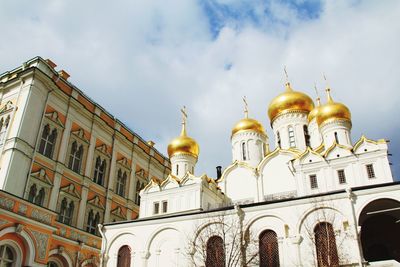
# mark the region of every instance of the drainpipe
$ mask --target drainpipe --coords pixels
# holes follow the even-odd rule
[[[108,257],[106,253],[107,243],[107,239],[106,239],[104,226],[102,224],[98,224],[98,227],[97,225],[100,234],[102,238],[101,246],[100,259],[100,267],[105,267],[107,263],[107,259]]]

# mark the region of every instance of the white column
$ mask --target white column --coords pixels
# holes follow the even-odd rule
[[[90,143],[87,155],[85,170],[85,174],[83,174],[87,177],[89,177],[91,176],[91,172],[93,160],[94,150],[95,148],[96,138],[92,132],[92,134],[90,139]]]
[[[113,190],[114,190],[114,186],[115,182],[114,183],[115,171],[117,156],[117,152],[118,142],[119,141],[115,140],[114,141],[112,152],[112,156],[110,166],[110,170],[108,182],[108,189]]]
[[[111,196],[108,195],[106,201],[105,210],[104,219],[104,223],[108,223],[110,221],[111,205],[112,203]]]
[[[51,190],[50,201],[49,199],[49,204],[48,208],[51,210],[56,211],[57,202],[60,188],[61,181],[62,175],[59,173],[55,173],[54,177],[53,186]]]
[[[82,188],[81,198],[79,206],[78,216],[77,221],[77,228],[82,229],[83,229],[83,226],[86,212],[86,208],[88,192],[88,187],[87,185],[83,185]]]
[[[58,156],[58,161],[62,163],[65,163],[65,161],[67,150],[68,147],[70,134],[72,123],[71,118],[70,120],[69,115],[66,120],[65,126],[62,137],[61,142],[61,144]]]
[[[132,157],[131,170],[129,181],[128,194],[128,199],[135,201],[136,184],[136,164]]]

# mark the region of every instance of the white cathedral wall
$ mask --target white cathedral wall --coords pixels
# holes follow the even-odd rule
[[[253,169],[246,167],[241,166],[237,166],[227,173],[223,179],[223,186],[222,184],[223,192],[234,202],[242,202],[251,201],[249,202],[257,201],[259,193],[258,194],[259,188],[258,183]]]
[[[325,221],[331,223],[335,233],[338,252],[341,257],[341,263],[357,263],[360,258],[356,229],[360,230],[357,221],[364,207],[373,200],[387,198],[400,201],[400,185],[393,185],[389,187],[378,187],[351,192],[346,192],[323,196],[318,198],[307,198],[267,204],[244,207],[244,224],[245,228],[249,227],[252,238],[256,241],[263,230],[273,230],[277,234],[279,247],[279,254],[281,266],[313,266],[315,262],[315,245],[313,241],[313,230],[317,223]],[[191,250],[190,245],[198,231],[211,222],[216,215],[221,213],[212,212],[203,214],[189,215],[151,220],[105,225],[104,254],[110,258],[105,266],[115,267],[119,248],[128,244],[132,250],[132,266],[192,266],[189,260]],[[235,209],[223,212],[226,216],[237,216]],[[351,206],[354,205],[354,214]],[[353,203],[349,197],[353,199]]]
[[[259,171],[261,176],[262,182],[262,191],[264,197],[275,194],[284,193],[296,190],[296,180],[294,174],[291,170],[291,161],[294,157],[290,154],[279,153],[280,154],[269,159],[266,163],[262,163]]]

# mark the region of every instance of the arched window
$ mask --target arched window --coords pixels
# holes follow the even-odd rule
[[[120,170],[119,168],[117,175],[116,193],[121,196],[123,196],[125,195],[125,191],[127,176],[126,172],[122,172],[121,168]]]
[[[305,139],[305,143],[308,148],[310,145],[310,137],[307,125],[303,125],[303,130]]]
[[[74,171],[78,173],[80,172],[82,162],[83,150],[83,145],[77,145],[79,144],[75,141],[74,141],[71,146],[70,158],[68,167]]]
[[[179,173],[179,164],[177,164],[176,167],[176,174],[178,177]]]
[[[6,133],[9,123],[10,119],[10,115],[8,115],[6,119],[2,118],[0,120],[0,144],[3,144],[4,142],[5,136],[6,138]]]
[[[279,250],[278,245],[277,236],[275,232],[271,230],[265,230],[260,234],[259,239],[259,250],[260,266],[267,267],[275,267],[279,266]]]
[[[247,159],[246,143],[244,142],[242,142],[241,146],[242,154],[242,160],[247,160]]]
[[[289,146],[292,147],[296,147],[295,136],[294,130],[292,126],[289,126],[288,128],[289,142]]]
[[[139,195],[141,188],[142,190],[141,185],[142,184],[138,181],[137,180],[136,189],[135,200],[136,204],[138,204],[139,206],[140,202],[140,193]]]
[[[43,129],[40,143],[38,152],[45,156],[49,158],[52,158],[56,141],[57,137],[57,131],[58,130],[54,129],[51,131],[49,124],[46,124]]]
[[[43,204],[45,196],[45,189],[43,188],[41,188],[37,196],[36,197],[34,202],[36,202],[34,203],[40,206],[43,206]]]
[[[64,197],[61,203],[59,215],[59,221],[65,224],[71,225],[73,216],[74,209],[74,205],[73,201],[68,202],[67,198]]]
[[[281,140],[279,130],[277,133],[277,143],[279,148],[281,148]]]
[[[338,145],[339,143],[338,133],[336,132],[334,132],[335,141]]]
[[[322,222],[316,225],[314,229],[315,239],[315,243],[317,258],[318,266],[330,266],[334,267],[339,266],[339,261],[336,243],[335,236],[333,228],[331,224],[327,222]]]
[[[97,232],[97,225],[99,224],[100,220],[100,213],[98,212],[97,211],[95,215],[94,212],[91,208],[88,214],[87,225],[87,229],[86,227],[87,232],[91,233],[92,234],[96,234]]]
[[[94,177],[93,181],[98,184],[103,186],[105,174],[106,168],[106,159],[102,160],[100,156],[97,156],[95,164]]]
[[[30,188],[29,194],[28,197],[28,201],[33,203],[37,193],[37,188],[36,184],[33,184]]]
[[[0,265],[1,267],[5,266],[6,267],[11,267],[16,260],[16,257],[11,247],[7,245],[1,245],[0,248]]]
[[[129,246],[125,245],[121,247],[118,252],[117,267],[130,267],[131,265],[131,250]]]
[[[207,243],[206,258],[206,266],[209,267],[224,267],[225,265],[225,254],[223,240],[221,237],[217,236],[213,236],[208,239]]]

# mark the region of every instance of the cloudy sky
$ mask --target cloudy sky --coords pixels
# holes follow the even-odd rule
[[[90,1],[23,1],[0,0],[1,39],[0,44],[0,73],[11,69],[36,56],[52,59],[58,66],[71,74],[70,81],[145,139],[155,141],[157,149],[164,153],[169,140],[179,134],[181,116],[179,110],[185,104],[189,109],[188,133],[200,143],[201,152],[196,172],[215,176],[215,165],[227,166],[231,163],[230,132],[234,124],[243,117],[242,95],[247,95],[251,117],[261,121],[267,129],[272,143],[272,136],[266,111],[272,98],[283,91],[284,77],[282,68],[286,65],[293,88],[303,91],[314,97],[314,82],[323,95],[325,84],[321,73],[326,74],[335,99],[344,103],[351,109],[353,118],[352,138],[354,142],[363,134],[372,139],[389,138],[392,167],[397,177],[400,175],[400,121],[396,105],[400,104],[400,1],[321,1],[287,0],[283,1],[249,0],[194,0]]]

